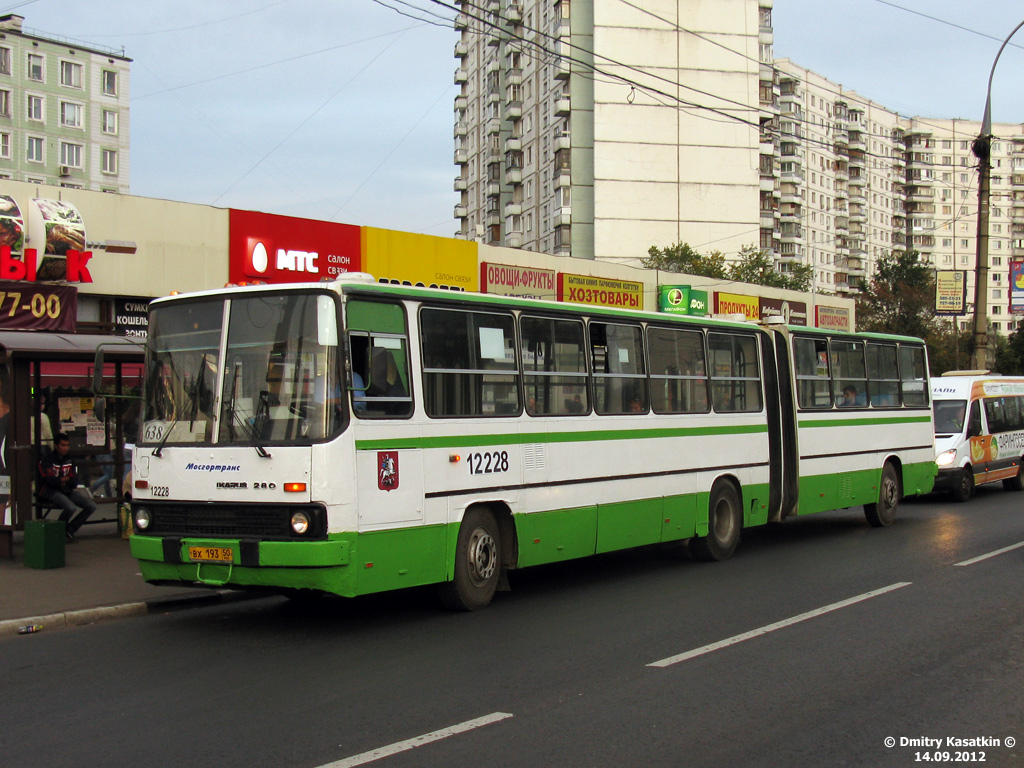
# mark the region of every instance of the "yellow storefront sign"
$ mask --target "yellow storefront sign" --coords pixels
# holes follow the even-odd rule
[[[477,243],[470,241],[365,227],[361,231],[361,251],[363,270],[373,275],[379,282],[426,287],[434,287],[477,292],[479,285]]]
[[[716,292],[716,313],[720,315],[737,314],[744,314],[746,319],[756,321],[760,320],[760,303],[759,298],[744,295],[721,292]]]
[[[589,305],[636,309],[643,309],[643,283],[567,273],[558,273],[558,300]]]

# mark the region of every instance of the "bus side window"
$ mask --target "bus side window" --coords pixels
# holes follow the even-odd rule
[[[968,430],[968,437],[974,437],[982,435],[981,409],[979,400],[975,400],[971,402]]]

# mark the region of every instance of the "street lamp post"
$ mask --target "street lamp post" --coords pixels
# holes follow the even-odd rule
[[[972,144],[972,151],[978,159],[979,189],[978,230],[976,248],[974,321],[974,335],[975,345],[973,359],[973,369],[988,370],[988,315],[987,306],[989,262],[989,222],[992,127],[991,114],[991,90],[996,65],[1004,49],[1014,34],[1024,26],[1023,20],[1004,40],[994,60],[990,74],[981,132]]]

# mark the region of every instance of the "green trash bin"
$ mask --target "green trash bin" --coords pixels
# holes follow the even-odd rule
[[[26,566],[41,569],[65,567],[66,523],[62,521],[35,520],[25,522],[24,539],[24,560]]]

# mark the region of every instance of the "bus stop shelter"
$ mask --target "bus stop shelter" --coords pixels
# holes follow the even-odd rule
[[[141,384],[144,350],[141,340],[102,335],[49,333],[36,331],[0,331],[0,510],[0,557],[13,557],[13,534],[37,515],[34,497],[36,465],[43,454],[52,449],[52,436],[65,431],[71,436],[72,455],[84,477],[82,485],[102,471],[100,457],[113,461],[111,476],[120,479],[126,471],[123,446],[133,443],[137,432],[137,397]],[[102,348],[104,357],[101,392],[93,392],[93,375],[97,350]],[[121,496],[121,482],[110,485],[115,501]]]

